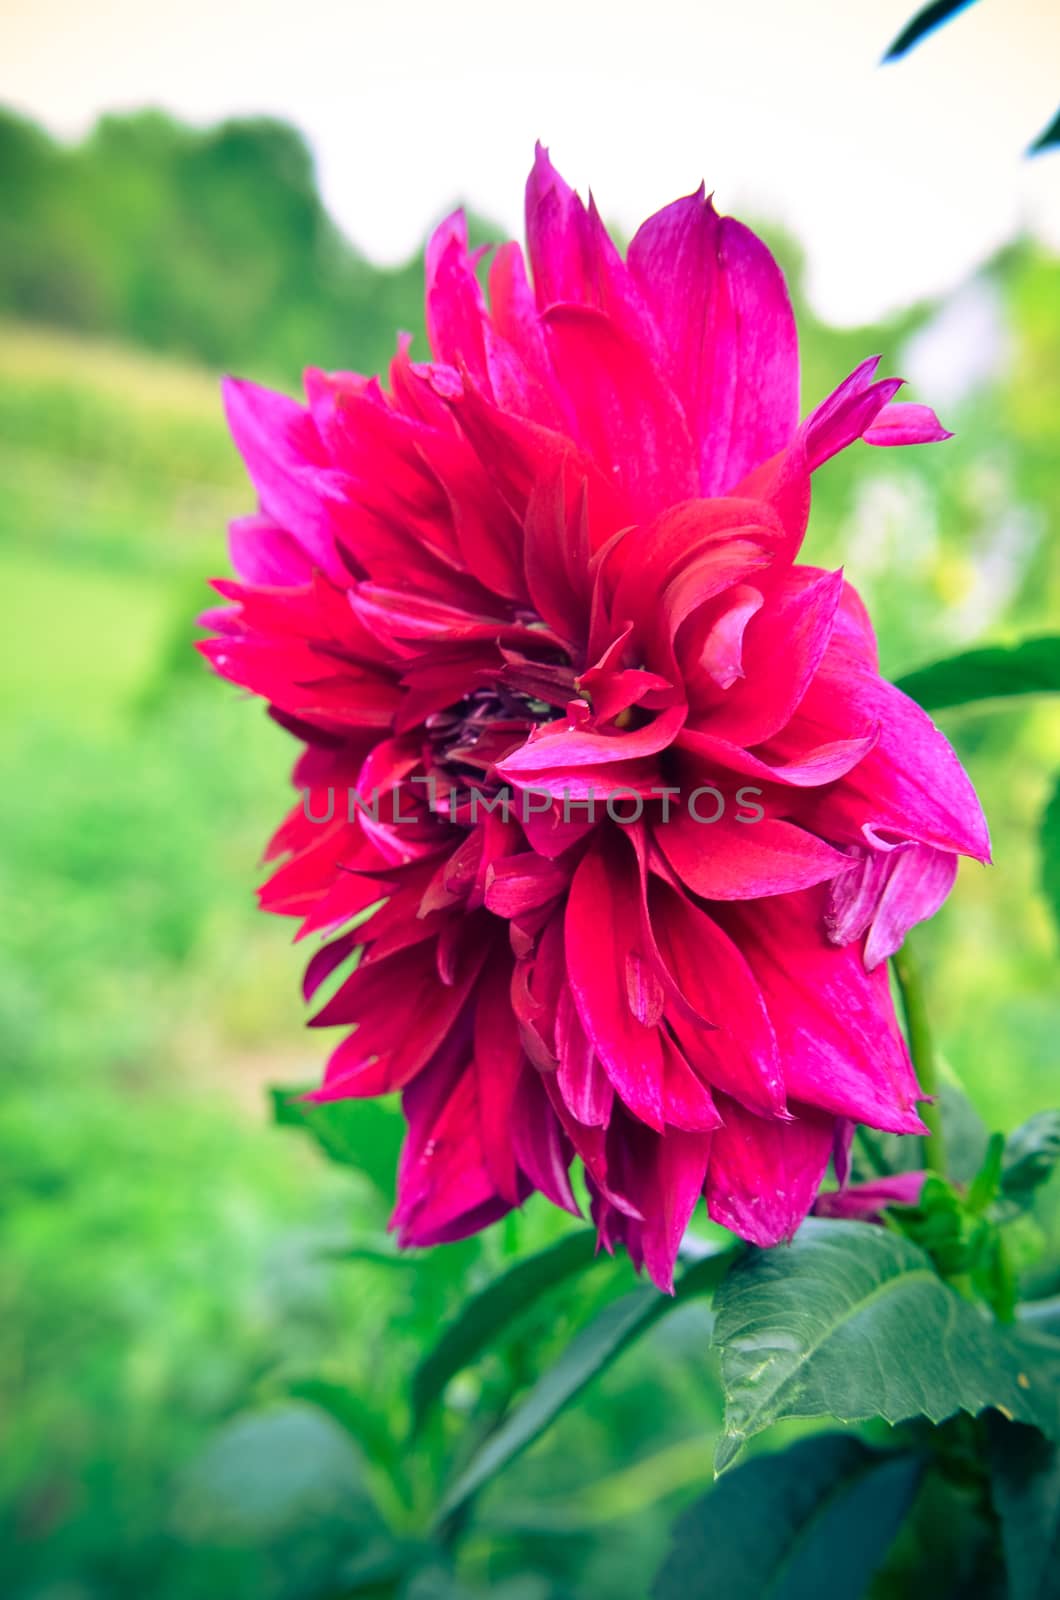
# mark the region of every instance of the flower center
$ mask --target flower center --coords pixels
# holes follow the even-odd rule
[[[426,765],[456,788],[475,787],[484,792],[494,792],[499,786],[490,769],[511,750],[523,742],[534,726],[553,721],[560,713],[558,708],[539,698],[498,686],[473,691],[452,707],[432,714],[426,718]]]

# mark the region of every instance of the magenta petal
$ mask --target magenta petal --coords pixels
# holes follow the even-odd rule
[[[686,1060],[679,1047],[669,1035],[663,1034],[664,1066],[663,1103],[666,1126],[692,1133],[709,1133],[720,1125],[721,1119],[709,1089]]]
[[[952,437],[952,433],[944,428],[931,408],[918,403],[892,401],[884,407],[870,427],[863,434],[866,443],[878,446],[892,446],[944,441]]]
[[[726,494],[753,468],[790,442],[798,421],[798,347],[794,319],[783,276],[768,249],[751,231],[731,218],[720,218],[703,191],[670,205],[641,225],[629,248],[629,262],[655,316],[667,350],[672,354],[672,381],[687,413],[699,453],[700,491],[705,495]]]
[[[496,959],[487,969],[479,985],[474,1027],[474,1064],[477,1103],[484,1163],[494,1185],[503,1198],[513,1205],[519,1203],[520,1194],[512,1136],[512,1123],[517,1091],[525,1060],[518,1033],[513,1020],[510,998],[510,960]]]
[[[743,641],[747,625],[751,619],[762,607],[765,599],[759,590],[749,585],[738,585],[731,592],[731,603],[712,624],[700,647],[696,667],[721,689],[727,690],[743,675]]]
[[[652,931],[669,976],[687,1004],[667,1007],[668,1021],[684,1059],[711,1085],[764,1112],[782,1115],[785,1109],[785,1094],[776,1037],[763,996],[744,954],[712,917],[689,901],[678,891],[656,880],[651,883],[649,906]]]
[[[633,516],[643,520],[698,492],[693,446],[682,407],[646,351],[602,312],[583,306],[556,304],[546,314],[549,345],[557,378],[570,398],[581,437],[602,472],[626,493]]]
[[[426,249],[426,323],[432,351],[436,361],[453,364],[463,363],[478,382],[488,383],[484,339],[485,305],[468,252],[466,223],[463,213],[458,211],[443,221],[432,234]]]
[[[235,519],[229,526],[229,551],[233,568],[250,584],[294,588],[310,582],[313,572],[313,564],[307,553],[292,536],[259,515]]]
[[[884,835],[895,840],[907,839],[987,861],[990,855],[989,833],[975,789],[948,742],[927,714],[898,689],[878,678],[843,650],[829,651],[798,712],[810,736],[848,735],[870,723],[880,730],[875,746],[829,795],[819,811],[820,827],[836,840],[860,845]]]
[[[519,1165],[536,1188],[554,1204],[576,1215],[582,1214],[570,1185],[569,1168],[573,1152],[536,1070],[527,1069],[520,1080],[510,1127],[510,1134]]]
[[[556,1045],[559,1062],[557,1081],[563,1101],[577,1122],[592,1127],[607,1127],[614,1099],[614,1090],[594,1051],[582,1025],[568,985],[564,984],[561,990],[556,1017]]]
[[[679,879],[696,894],[710,900],[739,900],[793,892],[849,872],[852,859],[796,825],[769,817],[742,823],[726,812],[715,822],[697,822],[686,809],[655,829],[654,838]],[[716,808],[708,798],[703,803],[708,818]]]
[[[288,397],[245,381],[227,378],[222,388],[228,424],[267,517],[292,536],[318,567],[341,582],[349,578],[334,544],[332,507],[341,510],[342,496],[337,474],[329,471],[320,438],[308,412]]]
[[[610,732],[583,730],[563,722],[552,723],[497,765],[503,777],[512,777],[519,781],[560,769],[575,767],[607,766],[614,762],[626,762],[658,753],[672,743],[686,716],[684,706],[674,706],[637,730]]]
[[[710,734],[750,747],[768,740],[790,720],[811,682],[831,638],[843,584],[841,571],[809,578],[797,568],[780,579],[767,594],[766,603],[748,625],[743,648],[744,680],[736,685],[713,707],[705,724]]]
[[[403,1104],[410,1127],[398,1170],[398,1201],[391,1220],[403,1247],[428,1245],[464,1237],[504,1214],[511,1206],[496,1192],[485,1164],[476,1114],[474,1074],[464,1069],[454,1080],[450,1063],[455,1053],[448,1052],[443,1066],[442,1061],[407,1091]]]
[[[807,747],[789,759],[765,759],[702,730],[685,728],[678,735],[674,743],[692,756],[706,783],[717,777],[717,769],[795,788],[815,788],[830,785],[856,767],[874,746],[879,735],[876,731],[857,737],[833,740]]]
[[[502,917],[516,917],[546,904],[566,889],[570,874],[563,868],[531,851],[519,855],[497,858],[485,871],[485,903],[488,909]]]
[[[774,1025],[789,1096],[843,1117],[897,1133],[925,1131],[915,1105],[921,1095],[905,1045],[897,1025],[885,966],[867,973],[857,945],[832,946],[824,931],[827,891],[819,888],[756,902],[741,902],[724,908],[724,925],[744,952],[762,992]]]
[[[660,1136],[642,1128],[629,1130],[626,1137],[630,1147],[629,1174],[623,1187],[644,1214],[644,1223],[625,1222],[626,1237],[635,1232],[637,1250],[652,1281],[664,1292],[673,1293],[673,1273],[680,1245],[703,1188],[713,1136],[670,1129]]]
[[[587,853],[574,875],[566,909],[565,942],[569,981],[581,1023],[618,1095],[635,1116],[660,1131],[663,1125],[662,1089],[663,1063],[658,1029],[640,1022],[630,1007],[626,968],[631,954],[643,962],[647,953],[639,948],[641,941],[635,864],[631,854],[627,863],[616,849],[606,857],[598,846]]]
[[[877,849],[866,851],[855,869],[834,881],[827,914],[827,931],[834,944],[844,944],[868,934],[864,952],[865,965],[870,971],[898,950],[910,928],[934,915],[951,891],[957,875],[958,860],[954,854],[918,844],[904,844],[889,850]]]
[[[734,1101],[724,1100],[719,1104],[724,1126],[713,1135],[705,1190],[710,1218],[764,1249],[791,1238],[809,1211],[832,1154],[834,1118],[805,1106],[793,1107],[794,1119],[787,1122],[755,1116]]]
[[[812,1208],[814,1215],[844,1219],[880,1220],[884,1210],[891,1205],[914,1206],[918,1203],[927,1173],[921,1170],[894,1174],[864,1183],[846,1186],[838,1190],[819,1194]]]

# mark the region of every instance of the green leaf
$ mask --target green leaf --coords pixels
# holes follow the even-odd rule
[[[543,1374],[520,1405],[512,1411],[472,1459],[445,1496],[437,1517],[443,1521],[532,1443],[599,1373],[609,1366],[630,1343],[678,1305],[695,1296],[713,1292],[740,1253],[738,1246],[698,1261],[681,1275],[671,1298],[652,1288],[640,1288],[607,1305],[595,1318],[578,1332],[553,1367]]]
[[[549,1289],[592,1264],[596,1256],[596,1237],[593,1229],[583,1229],[563,1237],[543,1251],[516,1264],[467,1301],[437,1343],[419,1365],[412,1380],[413,1429],[419,1428],[433,1402],[440,1396],[449,1380],[478,1356],[507,1326]]]
[[[342,1563],[360,1548],[388,1540],[387,1532],[364,1483],[362,1455],[341,1427],[314,1406],[293,1402],[262,1413],[239,1416],[224,1425],[185,1472],[179,1484],[172,1517],[182,1581],[174,1592],[193,1594],[222,1592],[234,1600],[288,1600],[289,1596],[321,1592]]]
[[[270,1090],[273,1118],[277,1125],[299,1128],[310,1134],[332,1162],[353,1167],[369,1179],[387,1202],[393,1197],[396,1168],[404,1131],[402,1118],[383,1103],[370,1100],[346,1100],[318,1104],[304,1100],[306,1089],[274,1086]]]
[[[996,1132],[990,1136],[982,1164],[969,1185],[966,1204],[969,1211],[976,1215],[986,1212],[998,1194],[1001,1186],[1003,1163],[1006,1145],[1004,1135]]]
[[[932,0],[932,2],[916,13],[890,46],[884,57],[884,61],[896,60],[903,56],[925,37],[966,7],[973,0]]]
[[[1008,1580],[1008,1600],[1060,1600],[1060,1450],[1034,1429],[1006,1422],[1000,1417],[990,1419],[990,1462],[992,1497],[1000,1523]]]
[[[805,1223],[791,1247],[753,1252],[734,1269],[715,1297],[715,1344],[720,1347],[727,1416],[714,1463],[720,1473],[733,1461],[747,1439],[781,1418],[831,1416],[845,1422],[880,1416],[891,1424],[921,1415],[936,1423],[962,1409],[974,1415],[990,1406],[1049,1431],[1054,1421],[1048,1393],[1017,1336],[942,1284],[923,1251],[901,1236],[870,1224],[816,1220]]]
[[[1060,107],[1050,122],[1034,140],[1027,151],[1031,155],[1060,146]]]
[[[1048,1180],[1060,1158],[1060,1111],[1050,1110],[1035,1114],[1009,1137],[1004,1153],[1001,1189],[1006,1198],[1024,1200]]]
[[[974,649],[915,670],[898,680],[896,686],[929,711],[1022,694],[1060,691],[1060,636],[1052,635],[1027,639],[1013,646],[992,646]]]
[[[1043,813],[1040,833],[1041,879],[1042,890],[1056,922],[1060,927],[1060,777]]]
[[[986,1127],[972,1103],[956,1084],[943,1082],[938,1090],[946,1155],[947,1175],[958,1184],[969,1184],[980,1170],[987,1155],[989,1135]]]
[[[883,1560],[916,1495],[925,1464],[918,1455],[872,1450],[856,1437],[824,1433],[802,1441],[781,1452],[756,1458],[726,1477],[682,1515],[675,1525],[672,1548],[651,1591],[655,1600],[803,1600],[810,1596],[828,1596],[828,1600],[861,1600],[871,1578]]]

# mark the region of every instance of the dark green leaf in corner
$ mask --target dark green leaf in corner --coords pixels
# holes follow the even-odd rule
[[[1000,1522],[1007,1574],[1009,1600],[1060,1600],[1060,1450],[1036,1430],[992,1417],[990,1433],[991,1488],[994,1507]]]
[[[583,1229],[562,1237],[547,1249],[517,1263],[464,1303],[460,1312],[416,1370],[411,1384],[414,1424],[417,1428],[450,1379],[474,1360],[508,1325],[549,1289],[593,1263],[596,1250],[595,1230]]]
[[[713,1292],[741,1252],[738,1247],[702,1258],[680,1275],[672,1298],[651,1287],[640,1288],[607,1305],[592,1321],[580,1330],[557,1361],[536,1383],[520,1406],[514,1409],[469,1463],[445,1497],[439,1512],[439,1520],[446,1518],[530,1445],[600,1372],[606,1369],[629,1344],[668,1312],[692,1297]]]
[[[1032,637],[1012,646],[992,646],[970,650],[914,670],[897,680],[897,687],[929,711],[1029,693],[1060,692],[1060,635]]]
[[[1051,121],[1035,139],[1029,148],[1028,153],[1032,155],[1050,149],[1060,147],[1060,107]]]
[[[870,1580],[884,1559],[916,1495],[923,1471],[922,1458],[908,1453],[880,1452],[849,1435],[823,1434],[798,1442],[785,1451],[758,1457],[727,1476],[682,1515],[675,1526],[671,1551],[654,1584],[653,1600],[806,1600],[811,1596],[827,1596],[829,1600],[862,1600]]]
[[[884,57],[885,61],[899,59],[928,35],[968,6],[973,0],[934,0],[914,15],[889,48]]]
[[[812,1220],[804,1225],[792,1246],[753,1252],[731,1272],[715,1298],[715,1343],[720,1349],[726,1404],[725,1428],[714,1459],[717,1472],[729,1467],[747,1439],[782,1418],[830,1416],[846,1423],[880,1416],[892,1424],[918,1416],[938,1423],[961,1409],[975,1415],[989,1406],[1048,1431],[1056,1425],[1047,1385],[1018,1337],[941,1283],[926,1255],[908,1240],[872,1224]]]

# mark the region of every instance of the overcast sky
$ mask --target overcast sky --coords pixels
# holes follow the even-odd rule
[[[1026,161],[1022,151],[1051,118],[1060,94],[1060,0],[981,0],[902,62],[880,69],[878,59],[920,0],[466,0],[18,0],[0,0],[0,100],[39,117],[60,135],[80,134],[100,111],[158,104],[199,123],[235,113],[272,113],[294,120],[314,144],[326,200],[354,242],[377,260],[397,260],[417,246],[428,224],[459,199],[520,233],[522,188],[536,136],[550,145],[557,167],[584,192],[591,185],[604,216],[630,232],[644,215],[705,179],[723,210],[777,216],[802,238],[809,257],[811,296],[833,320],[855,322],[952,285],[1020,227],[1033,227],[1060,249],[1060,152]]]

